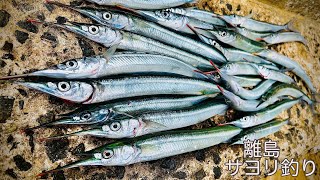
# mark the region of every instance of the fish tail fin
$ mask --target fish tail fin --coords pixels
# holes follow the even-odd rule
[[[294,21],[294,19],[290,20],[286,25],[285,24],[286,30],[294,32],[298,32],[299,31],[295,29],[293,25]]]

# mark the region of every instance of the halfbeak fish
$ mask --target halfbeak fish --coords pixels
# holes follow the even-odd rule
[[[196,54],[200,55],[209,59],[216,59],[222,62],[226,62],[226,61],[222,54],[216,49],[198,41],[192,39],[171,31],[155,23],[148,21],[142,19],[124,12],[119,11],[119,9],[110,8],[106,9],[93,9],[85,7],[76,7],[55,2],[51,2],[49,3],[54,4],[74,10],[86,16],[99,23],[113,28],[127,31],[147,37],[164,43],[190,52]],[[136,10],[128,10],[134,12]]]
[[[21,85],[67,100],[72,102],[86,104],[98,103],[122,98],[126,98],[139,96],[162,95],[170,95],[174,94],[179,95],[206,95],[214,98],[220,92],[213,83],[192,79],[168,77],[146,77],[142,76],[140,77],[134,77],[114,79],[99,80],[90,82],[69,81],[40,83],[20,82]]]
[[[93,165],[104,166],[123,166],[140,162],[150,161],[172,156],[194,151],[210,147],[227,141],[241,132],[241,129],[233,126],[224,126],[220,127],[215,127],[206,129],[196,130],[174,131],[159,133],[149,136],[145,136],[128,140],[124,140],[109,144],[103,146],[84,153],[89,157],[83,160],[80,160],[69,165],[41,173],[37,176],[42,176],[46,174],[61,170],[82,166],[89,166]]]
[[[272,105],[256,113],[250,114],[252,115],[245,116],[237,120],[227,123],[225,124],[228,124],[236,126],[240,128],[247,128],[263,124],[270,121],[276,117],[282,112],[290,108],[301,101],[299,97],[299,99],[293,99],[295,100],[287,99]]]
[[[294,32],[279,32],[281,33],[270,34],[272,35],[261,37],[262,38],[258,38],[255,40],[262,41],[268,43],[268,45],[279,44],[279,43],[294,42],[300,42],[304,44],[304,45],[308,47],[308,45],[307,41],[300,33]]]
[[[241,98],[233,93],[225,89],[218,85],[217,86],[221,92],[227,100],[226,102],[229,104],[230,104],[230,106],[239,111],[248,112],[253,112],[261,110],[267,107],[268,106],[267,104],[264,106],[257,106],[261,103],[260,102],[259,100],[245,100]]]
[[[134,1],[120,0],[85,0],[87,1],[99,4],[99,5],[116,6],[121,6],[129,8],[138,9],[148,9],[152,10],[153,9],[162,9],[166,8],[179,6],[187,3],[191,3],[195,1],[193,0],[162,0],[158,1],[152,0],[138,0]]]
[[[291,69],[292,69],[291,71],[302,79],[306,84],[313,94],[316,94],[317,92],[317,91],[313,85],[311,80],[300,64],[293,60],[272,50],[264,50],[254,54],[267,59],[270,61],[280,65],[286,68]]]
[[[69,113],[58,116],[61,117],[56,121],[51,122],[32,128],[33,129],[50,126],[59,125],[89,125],[102,123],[110,120],[116,117],[118,118],[120,117],[133,118],[133,115],[142,113],[143,112],[168,111],[176,111],[184,109],[189,108],[209,98],[204,95],[202,96],[180,97],[170,97],[146,98],[130,100],[124,100],[119,102],[103,104],[101,105],[89,107],[83,107]]]
[[[78,135],[88,135],[107,138],[131,138],[148,134],[164,131],[181,128],[193,125],[204,121],[218,114],[223,116],[229,107],[224,103],[215,103],[211,101],[197,106],[198,107],[190,107],[186,109],[177,111],[169,111],[149,112],[145,112],[134,117],[118,118],[116,117],[109,121],[96,125],[89,129],[77,132],[56,137],[49,137],[49,139],[54,138],[59,138]]]
[[[87,57],[75,59],[72,59],[47,69],[38,71],[32,73],[20,75],[4,77],[0,77],[0,80],[33,76],[41,76],[53,78],[64,79],[81,79],[98,78],[122,74],[145,74],[145,73],[158,75],[161,74],[166,74],[190,77],[194,78],[203,79],[207,79],[207,77],[201,74],[194,72],[198,70],[190,65],[173,58],[161,55],[140,53],[130,53],[126,52],[124,53],[110,53],[105,55],[106,57],[99,56],[93,57]]]
[[[202,10],[192,7],[188,8],[170,8],[165,10],[173,13],[182,15],[197,19],[201,21],[206,22],[212,24],[216,26],[227,26],[227,23],[217,16],[220,16],[209,11]]]
[[[285,125],[287,125],[289,120],[288,119],[286,120],[275,120],[249,129],[245,130],[231,140],[231,142],[235,142],[232,144],[245,144],[243,143],[247,140],[251,140],[252,141],[260,139],[272,134],[278,131]]]
[[[209,31],[211,33],[220,41],[224,43],[234,47],[241,50],[251,53],[258,52],[262,50],[266,49],[266,44],[262,42],[260,42],[254,41],[238,33],[234,30],[223,28],[219,28],[215,27],[214,29]]]
[[[235,26],[239,26],[245,28],[249,30],[260,32],[276,32],[285,30],[290,31],[296,31],[293,27],[293,21],[289,21],[287,24],[283,25],[277,25],[251,19],[254,14],[250,14],[247,16],[241,16],[237,15],[233,14],[235,15],[225,15],[219,16],[219,17],[235,27]]]
[[[175,58],[186,63],[198,68],[210,68],[210,64],[208,60],[199,56],[186,52],[177,48],[166,45],[158,41],[125,31],[116,30],[106,26],[91,24],[80,23],[70,22],[72,24],[64,24],[46,23],[50,26],[62,28],[80,35],[98,43],[102,44],[107,47],[117,46],[118,49],[145,52],[159,54]],[[220,63],[222,62],[217,59],[213,59]]]
[[[263,94],[267,92],[270,88],[276,81],[274,80],[267,80],[263,82],[256,87],[250,90],[244,88],[234,80],[235,79],[225,73],[220,71],[220,69],[212,62],[213,65],[225,83],[228,88],[229,89],[234,93],[240,97],[247,100],[252,100],[259,99]]]
[[[157,23],[161,25],[179,32],[190,34],[194,34],[192,30],[189,29],[187,25],[194,27],[197,27],[202,29],[211,30],[214,28],[214,25],[194,18],[174,13],[173,13],[166,9],[162,10],[151,11],[141,10],[135,10],[135,12],[141,16],[142,16],[149,20]]]

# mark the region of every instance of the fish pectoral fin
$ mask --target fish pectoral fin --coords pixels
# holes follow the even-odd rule
[[[143,122],[147,125],[145,126],[149,129],[168,129],[168,127],[164,125],[153,121],[147,120],[143,120]]]
[[[103,55],[103,56],[108,62],[110,59],[114,54],[118,47],[120,43],[113,45],[109,48],[107,50]]]

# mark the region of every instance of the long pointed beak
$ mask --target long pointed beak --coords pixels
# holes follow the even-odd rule
[[[53,95],[55,95],[54,93],[46,84],[42,83],[25,82],[17,82],[17,84],[33,89],[46,93]]]
[[[89,158],[88,158],[84,160],[77,161],[68,165],[58,168],[52,170],[46,171],[37,175],[37,177],[41,177],[47,174],[55,172],[62,170],[78,167],[83,166],[88,166],[103,165],[101,161],[102,160],[97,159],[93,157]],[[91,156],[93,156],[92,154]]]
[[[70,24],[63,24],[63,25],[61,24],[53,23],[52,26],[58,27],[69,31],[83,36],[87,36],[87,32],[81,29],[81,24],[79,23],[69,21]]]

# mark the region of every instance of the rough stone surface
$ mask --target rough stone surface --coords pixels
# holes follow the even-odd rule
[[[36,129],[33,135],[34,149],[32,154],[31,136],[19,131],[24,128],[37,126],[42,123],[54,120],[54,114],[66,113],[77,106],[67,105],[61,101],[11,82],[0,82],[0,98],[12,97],[16,100],[10,100],[9,106],[0,99],[0,114],[0,118],[5,117],[5,123],[1,123],[0,136],[0,163],[4,162],[0,167],[0,173],[3,179],[17,178],[22,179],[34,179],[35,175],[43,171],[61,166],[79,159],[72,151],[78,148],[82,151],[83,145],[87,151],[111,141],[87,137],[73,137],[49,144],[36,140],[61,133],[69,133],[79,129],[76,127]],[[86,43],[79,40],[75,34],[63,30],[37,25],[38,33],[31,32],[18,26],[17,23],[31,17],[42,19],[48,21],[56,21],[57,17],[61,16],[73,21],[82,22],[91,22],[73,11],[54,6],[47,5],[41,0],[31,0],[23,1],[12,0],[0,2],[0,12],[5,11],[11,15],[5,26],[0,28],[0,57],[7,53],[13,54],[14,60],[0,58],[0,76],[5,76],[11,74],[20,74],[38,69],[42,69],[69,59],[102,52],[107,50],[89,40],[82,38]],[[252,11],[255,19],[277,24],[284,24],[293,19],[295,28],[305,36],[309,43],[309,50],[299,43],[288,43],[270,47],[280,53],[288,56],[301,64],[311,78],[319,93],[320,83],[320,48],[319,9],[319,1],[299,1],[287,0],[283,1],[267,0],[200,0],[197,6],[202,9],[210,10],[220,14],[229,14],[248,15]],[[243,146],[232,146],[221,144],[204,150],[205,155],[203,161],[202,156],[196,156],[194,152],[173,157],[167,159],[175,161],[175,167],[167,169],[160,166],[166,160],[159,160],[152,162],[135,164],[120,168],[110,167],[86,167],[67,170],[48,175],[47,179],[95,179],[121,179],[146,179],[150,180],[156,177],[164,179],[192,179],[201,168],[205,173],[203,179],[243,179],[244,168],[240,168],[239,173],[233,178],[224,163],[230,160],[243,159]],[[269,136],[263,140],[270,139],[278,142],[281,152],[279,160],[295,158],[310,154],[314,154],[319,151],[320,143],[320,124],[319,116],[313,116],[309,107],[297,104],[290,111],[290,125],[284,127],[277,133]],[[33,166],[26,171],[21,171],[16,165],[14,159],[18,155]],[[229,117],[235,117],[230,115],[227,119],[221,118],[212,118],[212,122],[219,123],[230,121]],[[299,88],[310,95],[302,81],[297,78]],[[12,51],[2,49],[6,41],[12,44]],[[46,32],[55,37],[56,42],[52,43],[53,38],[40,38]],[[191,128],[209,127],[211,123],[204,123]],[[260,176],[247,178],[249,179],[261,179],[265,175],[264,169]],[[287,111],[280,114],[279,118],[289,118]],[[8,135],[13,135],[12,143],[7,143]],[[23,36],[16,39],[16,31],[20,31]],[[19,106],[19,100],[24,100],[23,110]],[[320,173],[318,167],[316,176],[310,178],[316,180]],[[62,3],[69,4],[69,0],[58,0]],[[27,95],[20,94],[18,89],[24,90]],[[74,4],[80,4],[84,1],[75,1]],[[260,161],[263,168],[265,158]],[[318,105],[315,110],[319,113]],[[19,59],[24,56],[25,61]],[[304,10],[299,11],[300,6]]]

